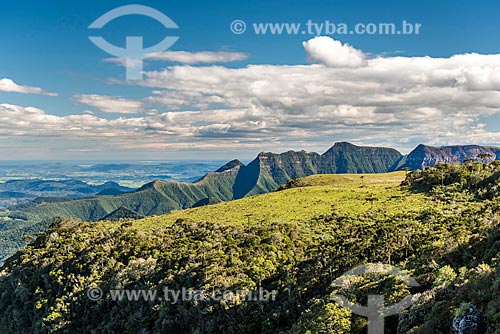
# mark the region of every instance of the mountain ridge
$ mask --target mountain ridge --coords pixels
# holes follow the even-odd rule
[[[436,147],[420,145],[407,155],[403,155],[393,148],[358,146],[345,142],[338,142],[322,154],[303,151],[288,151],[283,153],[261,152],[256,158],[246,165],[235,159],[227,163],[214,172],[210,172],[192,183],[157,180],[146,184],[134,191],[116,195],[112,194],[73,199],[53,198],[37,200],[8,208],[7,217],[14,223],[10,223],[8,229],[0,232],[8,236],[11,246],[6,254],[0,253],[0,259],[23,245],[22,235],[30,235],[44,230],[57,218],[80,219],[84,221],[99,221],[122,207],[117,213],[130,211],[142,216],[160,215],[176,210],[182,210],[209,203],[206,199],[224,202],[274,191],[291,180],[317,174],[376,173],[395,171],[403,168],[420,169],[442,162],[463,162],[468,159],[477,160],[479,154],[487,154],[482,157],[488,160],[496,159],[500,154],[500,148],[474,145],[461,145]],[[13,239],[14,235],[20,236]]]
[[[61,214],[63,218],[77,218],[93,221],[99,220],[122,206],[145,216],[163,214],[171,211],[190,208],[196,203],[203,203],[203,199],[210,198],[220,201],[227,201],[270,192],[275,190],[292,179],[318,174],[375,173],[390,172],[406,167],[412,169],[420,169],[442,162],[447,163],[462,162],[468,159],[476,159],[478,155],[489,154],[489,160],[495,159],[500,153],[500,148],[475,145],[461,145],[434,147],[420,144],[406,156],[395,149],[384,147],[359,146],[346,142],[337,142],[322,154],[304,151],[289,151],[281,153],[260,152],[255,159],[246,165],[236,159],[230,161],[215,171],[208,173],[193,183],[156,180],[146,184],[134,191],[116,195],[109,195],[49,203],[42,203],[28,207],[22,206],[20,211],[30,218],[50,219],[54,212]],[[12,215],[20,215],[14,206]]]
[[[436,147],[420,144],[407,155],[405,164],[402,167],[407,167],[413,170],[434,166],[438,163],[454,163],[458,162],[462,163],[468,159],[475,159],[484,154],[490,155],[485,161],[490,162],[496,159],[500,154],[500,148],[492,146],[468,145],[460,145],[440,146]]]

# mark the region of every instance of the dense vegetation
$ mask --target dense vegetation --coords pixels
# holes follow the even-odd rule
[[[70,220],[55,223],[33,243],[7,261],[0,275],[0,333],[211,333],[364,333],[367,320],[335,305],[330,294],[342,294],[359,303],[365,303],[368,293],[385,294],[387,303],[392,303],[411,293],[421,294],[419,301],[402,315],[386,318],[386,333],[450,333],[453,317],[463,312],[465,303],[473,302],[482,314],[483,327],[500,334],[500,301],[497,296],[500,277],[498,269],[500,254],[499,201],[500,167],[496,164],[470,163],[462,165],[443,165],[409,173],[401,186],[405,172],[376,175],[319,175],[299,180],[282,191],[136,221],[88,223]],[[265,302],[212,301],[171,303],[164,301],[112,301],[108,295],[100,301],[92,301],[85,295],[88,288],[97,286],[105,292],[115,289],[178,289],[185,287],[202,290],[253,290],[259,287],[278,291],[277,300]],[[344,288],[333,287],[332,282],[349,268],[368,262],[389,263],[406,270],[422,285],[412,290],[391,274],[363,275]]]

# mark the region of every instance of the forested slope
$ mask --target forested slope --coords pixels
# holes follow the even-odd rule
[[[409,173],[402,185],[404,173],[373,175],[344,175],[345,182],[337,176],[323,175],[304,179],[288,189],[273,193],[124,223],[65,221],[55,224],[32,244],[7,262],[0,276],[0,332],[11,333],[159,333],[364,333],[367,319],[352,314],[336,305],[331,298],[331,294],[341,294],[356,302],[364,303],[369,293],[384,294],[388,304],[410,294],[421,295],[420,301],[400,316],[386,318],[386,333],[450,333],[453,318],[465,314],[468,303],[474,303],[480,316],[477,329],[493,332],[500,326],[500,306],[496,290],[500,277],[497,270],[500,253],[498,215],[499,168],[497,164],[470,163],[463,165],[441,165],[427,170]],[[112,289],[147,289],[160,290],[165,287],[172,289],[190,288],[208,291],[264,288],[277,291],[277,300],[264,302],[213,301],[172,303],[162,301],[112,301],[108,293]],[[342,289],[330,284],[348,269],[369,262],[389,263],[407,271],[420,283],[420,288],[410,288],[390,274],[364,275]],[[99,301],[88,300],[87,289],[91,287],[100,287],[106,295]]]

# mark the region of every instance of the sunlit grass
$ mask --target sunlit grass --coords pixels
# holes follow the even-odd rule
[[[176,220],[181,219],[231,225],[238,224],[270,224],[277,221],[303,221],[321,215],[330,214],[333,210],[337,213],[349,216],[365,213],[372,210],[382,210],[389,214],[405,211],[420,211],[434,204],[423,194],[411,193],[399,186],[405,175],[404,171],[395,173],[375,174],[315,175],[299,180],[299,187],[198,208],[172,212],[166,215],[149,217],[133,223],[137,227],[146,230],[161,228],[173,224]]]

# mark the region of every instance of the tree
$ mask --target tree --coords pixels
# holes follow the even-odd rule
[[[300,334],[340,334],[349,333],[351,329],[351,313],[350,311],[335,304],[326,302],[323,300],[316,300],[312,306],[305,312],[301,316],[296,325],[293,326],[293,333]]]
[[[486,163],[493,157],[492,154],[488,153],[481,153],[477,155],[477,158],[481,160],[481,162]]]
[[[405,175],[406,177],[411,169],[408,167],[404,167],[399,170],[404,171],[405,171]]]

